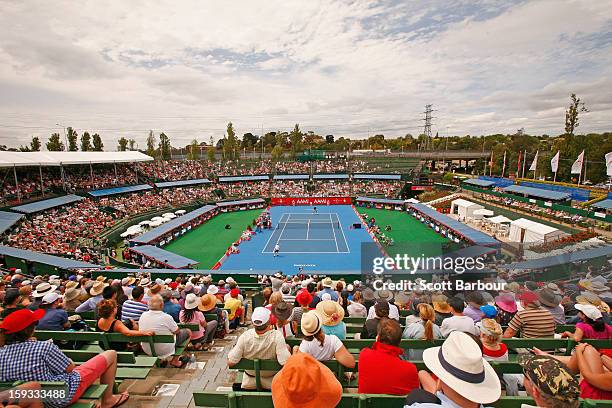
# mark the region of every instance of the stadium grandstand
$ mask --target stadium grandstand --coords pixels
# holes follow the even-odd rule
[[[499,177],[421,172],[423,159],[396,157],[335,156],[309,150],[295,160],[156,160],[141,152],[29,152],[0,152],[0,171],[4,171],[0,217],[0,401],[25,406],[124,407],[386,407],[423,406],[519,408],[529,406],[606,407],[612,406],[610,284],[612,206],[605,190]]]

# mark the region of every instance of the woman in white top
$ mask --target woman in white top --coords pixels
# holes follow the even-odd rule
[[[302,341],[299,347],[294,347],[294,353],[299,352],[303,352],[309,354],[319,361],[325,361],[335,359],[345,367],[351,369],[355,367],[355,359],[348,351],[339,338],[334,335],[325,335],[321,329],[322,325],[322,321],[319,315],[314,311],[309,311],[302,316],[301,323],[301,329],[305,337]]]
[[[351,317],[361,317],[365,318],[367,315],[367,311],[366,307],[362,304],[362,296],[360,291],[358,291],[353,295],[353,299],[349,303],[347,307],[348,315]]]
[[[418,339],[427,340],[440,339],[444,337],[438,325],[434,324],[435,318],[435,311],[431,305],[424,303],[419,303],[416,308],[419,314],[419,320],[407,326],[402,335],[402,339]],[[422,360],[423,350],[409,349],[408,354],[410,360]]]

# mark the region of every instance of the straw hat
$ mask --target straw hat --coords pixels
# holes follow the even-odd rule
[[[331,370],[306,353],[297,353],[289,358],[281,371],[276,374],[272,382],[272,392],[273,406],[278,407],[309,408],[334,407],[339,403],[342,397],[342,386]]]
[[[539,299],[540,303],[546,306],[551,307],[558,307],[561,301],[561,297],[555,294],[552,289],[545,288],[540,291],[539,292]]]
[[[314,311],[310,311],[302,315],[301,323],[300,324],[302,333],[306,336],[312,336],[319,332],[321,328],[321,319],[319,315]]]
[[[393,293],[387,290],[379,290],[374,293],[375,298],[378,299],[382,300],[391,301],[393,298]]]
[[[96,281],[100,282],[104,282],[106,281],[106,277],[105,277],[101,275],[97,277],[96,280]]]
[[[66,301],[70,301],[79,297],[81,293],[77,288],[67,288],[64,294],[64,300]]]
[[[78,286],[78,282],[74,281],[67,281],[65,285],[66,290],[73,288],[76,288]]]
[[[124,277],[121,282],[122,286],[129,286],[134,284],[136,280],[134,277]]]
[[[217,300],[215,296],[211,294],[206,294],[200,298],[200,305],[198,306],[199,310],[200,310],[204,312],[208,312],[215,308],[216,306]]]
[[[93,285],[89,291],[90,295],[94,297],[100,295],[103,291],[106,286],[106,284],[101,281],[96,281]]]
[[[215,295],[219,292],[219,288],[218,287],[214,285],[209,285],[207,289],[207,294]]]
[[[436,312],[444,314],[448,314],[451,313],[451,309],[447,302],[448,298],[444,295],[433,295],[432,298],[432,302],[435,313]]]
[[[145,277],[140,280],[139,286],[145,287],[150,285],[151,283],[150,279]]]
[[[331,288],[333,285],[332,279],[328,277],[327,277],[322,280],[322,286],[326,288]]]
[[[317,312],[321,317],[324,325],[329,326],[333,326],[337,325],[341,323],[344,317],[344,310],[339,303],[330,300],[326,300],[318,303],[316,307]]]
[[[162,288],[163,287],[158,284],[155,284],[149,288],[149,291],[151,295],[155,295],[161,292]]]
[[[602,314],[601,312],[596,306],[588,304],[584,305],[585,304],[575,304],[575,308],[581,312],[590,319],[592,320],[596,320],[602,318]]]
[[[196,308],[200,305],[200,300],[195,294],[191,293],[186,296],[184,305],[185,309],[191,310]]]
[[[423,351],[423,360],[428,369],[442,381],[459,394],[470,401],[481,404],[487,404],[497,401],[501,395],[501,386],[500,381],[495,371],[483,357],[481,349],[473,339],[463,332],[453,331],[444,342],[441,347],[432,347]]]
[[[610,308],[607,303],[602,301],[598,296],[592,293],[588,292],[583,292],[582,294],[576,297],[576,302],[580,304],[590,304],[596,306],[600,311],[605,312],[610,312]]]
[[[375,300],[374,292],[371,288],[367,288],[363,290],[362,293],[364,300],[368,301],[372,301]]]
[[[57,289],[57,286],[53,285],[51,285],[47,282],[43,282],[39,284],[38,284],[35,289],[32,295],[35,298],[41,298],[45,296],[47,294],[53,292]]]

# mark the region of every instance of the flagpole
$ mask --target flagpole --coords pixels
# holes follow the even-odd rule
[[[587,163],[586,154],[585,152],[584,169],[584,175],[582,181],[583,183],[583,185],[586,179],[587,173],[586,175],[587,169]]]
[[[523,162],[521,178],[524,178],[525,174],[525,170],[527,155],[526,149],[525,148],[524,153]]]

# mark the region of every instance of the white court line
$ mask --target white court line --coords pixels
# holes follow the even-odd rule
[[[339,249],[336,235],[334,226],[333,225],[331,218],[331,215],[329,215],[331,227],[334,237],[334,241],[336,245],[337,253],[340,253]]]
[[[271,234],[266,243],[263,250],[262,251],[263,254],[266,247],[267,248],[270,241],[274,235],[274,234],[276,231],[276,229],[273,229]],[[281,219],[280,217],[279,224],[281,221],[285,216],[285,214],[282,214]]]
[[[314,252],[298,252],[282,251],[283,254],[347,254],[351,252],[335,252],[337,251],[331,252],[318,252],[320,251]],[[274,252],[263,252],[261,253],[267,254],[271,254]]]
[[[323,238],[324,239],[312,238],[308,239],[294,238],[283,238],[283,241],[334,241],[334,239],[332,238],[327,239]]]
[[[285,223],[282,228],[281,233],[278,238],[276,242],[276,246],[279,243],[284,233],[284,231],[286,227],[287,223]],[[291,217],[290,213],[287,220],[288,221],[289,221]]]
[[[307,224],[306,240],[310,239],[309,238],[309,237],[310,221],[310,219]]]
[[[337,221],[339,225],[341,233],[342,233],[344,240],[346,246],[348,251],[347,253],[349,253],[351,252],[345,235],[343,231],[342,225],[340,225],[340,221],[338,215],[336,214]]]

